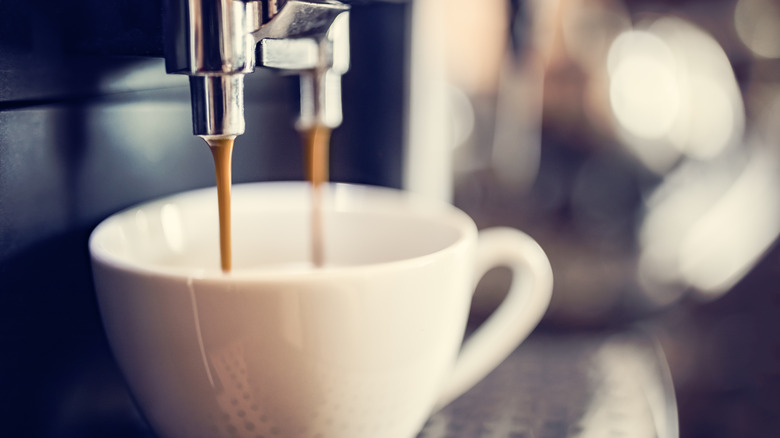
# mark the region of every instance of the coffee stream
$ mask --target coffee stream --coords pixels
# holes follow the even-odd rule
[[[311,229],[312,241],[312,262],[314,266],[319,267],[323,265],[324,260],[322,218],[322,185],[328,181],[329,147],[331,129],[322,125],[316,125],[302,131],[303,140],[306,158],[306,176],[312,187]],[[209,138],[205,139],[211,151],[215,165],[218,200],[221,268],[223,272],[229,272],[232,267],[231,234],[231,189],[232,179],[231,174],[232,154],[235,137],[226,138]]]
[[[331,129],[323,125],[315,125],[302,131],[306,160],[306,176],[311,185],[312,192],[311,197],[312,206],[311,211],[311,237],[312,262],[316,268],[322,266],[324,262],[322,210],[322,186],[328,181],[329,147]]]
[[[216,175],[216,179],[218,199],[220,245],[221,267],[223,272],[229,272],[232,267],[231,232],[231,190],[232,178],[231,173],[232,153],[235,137],[230,137],[226,138],[211,138],[205,139],[211,151],[214,160]]]

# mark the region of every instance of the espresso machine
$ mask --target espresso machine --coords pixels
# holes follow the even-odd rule
[[[303,152],[297,130],[316,122],[334,128],[331,152],[331,180],[402,188],[405,184],[406,138],[411,43],[412,3],[395,1],[271,0],[254,1],[224,0],[76,0],[67,2],[43,0],[34,2],[0,2],[0,407],[3,436],[47,437],[152,436],[131,401],[106,343],[91,282],[87,242],[90,230],[107,215],[144,200],[214,184],[214,171],[209,152],[200,138],[237,136],[233,169],[233,182],[304,179]]]

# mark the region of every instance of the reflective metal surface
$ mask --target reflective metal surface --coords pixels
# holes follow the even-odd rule
[[[332,0],[319,1],[289,0],[281,4],[271,2],[227,0],[209,1],[167,0],[165,9],[166,51],[166,67],[168,72],[190,75],[193,125],[193,134],[210,137],[232,137],[244,133],[243,76],[253,71],[256,65],[301,74],[301,124],[305,127],[319,122],[333,128],[341,124],[341,77],[349,67],[348,5]],[[259,43],[259,59],[255,61],[255,47]]]
[[[677,438],[679,434],[675,394],[666,360],[653,338],[635,331],[621,334],[582,334],[573,336],[544,334],[533,336],[488,377],[471,391],[431,417],[419,438],[516,437],[597,437],[620,436],[635,438]]]

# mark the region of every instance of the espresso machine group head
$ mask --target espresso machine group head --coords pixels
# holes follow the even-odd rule
[[[256,65],[301,76],[301,101],[298,129],[303,130],[319,124],[333,128],[341,124],[341,76],[349,69],[349,5],[332,0],[166,0],[164,23],[166,71],[189,76],[194,134],[206,138],[225,138],[238,136],[245,131],[244,104],[244,75],[253,71]]]

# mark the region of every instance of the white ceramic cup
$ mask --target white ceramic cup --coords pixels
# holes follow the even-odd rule
[[[403,192],[367,186],[331,185],[324,192],[325,267],[315,268],[310,265],[310,191],[304,183],[256,183],[233,187],[233,272],[224,275],[219,268],[216,196],[214,189],[193,191],[148,203],[115,214],[97,226],[90,239],[94,278],[104,324],[112,349],[137,402],[153,429],[163,438],[228,437],[409,438],[419,431],[432,411],[466,391],[508,356],[539,322],[549,303],[552,286],[551,268],[541,248],[524,233],[506,228],[478,232],[471,218],[450,205],[421,200]],[[475,283],[488,269],[503,265],[515,271],[511,291],[496,312],[463,344],[464,332]]]

